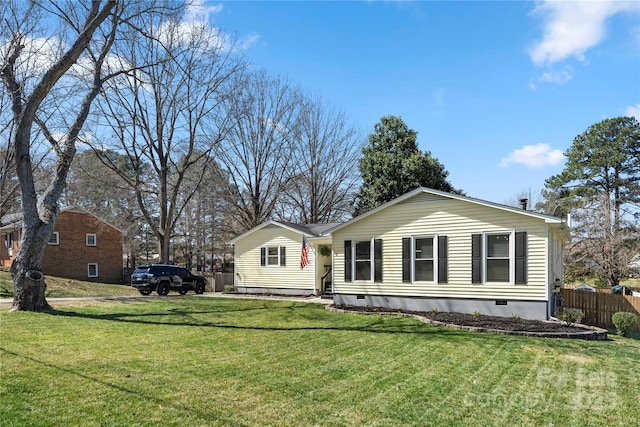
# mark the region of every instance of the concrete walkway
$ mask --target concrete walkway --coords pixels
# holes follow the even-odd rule
[[[215,293],[211,292],[200,295],[203,297],[237,298],[244,299],[254,299],[275,300],[279,300],[300,302],[317,303],[329,305],[334,303],[332,298],[322,298],[318,296],[301,297],[289,296],[266,295],[250,294],[230,294],[217,292]]]

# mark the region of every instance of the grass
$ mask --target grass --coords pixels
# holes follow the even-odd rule
[[[114,284],[107,284],[61,278],[50,276],[46,276],[45,280],[47,285],[45,295],[47,298],[66,297],[80,297],[111,296],[140,295],[133,287]],[[13,298],[13,284],[11,276],[7,268],[3,268],[0,272],[0,298]]]
[[[501,425],[537,426],[558,425],[635,425],[640,411],[640,373],[637,369],[640,341],[615,337],[609,342],[550,340],[473,333],[434,327],[410,318],[335,314],[319,305],[282,301],[178,296],[60,308],[56,314],[0,312],[0,425],[7,426],[153,426],[399,426],[403,425],[476,426]]]

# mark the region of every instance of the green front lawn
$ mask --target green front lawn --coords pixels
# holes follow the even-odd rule
[[[0,312],[0,425],[11,426],[151,426],[370,426],[429,425],[608,426],[637,424],[640,411],[640,341],[615,337],[609,342],[534,339],[464,332],[430,326],[409,318],[337,314],[326,311],[322,305],[277,301],[190,297],[168,298],[63,308],[56,314]]]
[[[136,289],[129,286],[114,284],[107,284],[54,277],[55,276],[46,276],[45,281],[47,288],[44,295],[48,298],[65,297],[80,297],[111,296],[139,295]],[[0,298],[13,298],[13,284],[11,275],[6,267],[0,270]]]

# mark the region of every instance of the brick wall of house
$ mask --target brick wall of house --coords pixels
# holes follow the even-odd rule
[[[123,237],[120,231],[94,216],[83,211],[63,210],[59,215],[53,232],[58,232],[58,245],[47,245],[43,260],[43,271],[46,275],[50,275],[80,280],[93,281],[104,283],[120,283],[122,279],[123,255]],[[98,277],[90,278],[88,269],[90,264],[97,264]],[[96,246],[87,246],[87,234],[96,234]]]
[[[0,233],[0,266],[9,267],[13,259],[17,253],[19,241],[19,231],[8,231]],[[11,248],[7,247],[7,242],[11,240],[13,244]],[[12,239],[7,239],[8,234],[12,236]]]

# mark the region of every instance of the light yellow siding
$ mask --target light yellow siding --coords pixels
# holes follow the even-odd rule
[[[406,296],[546,300],[548,285],[548,256],[547,239],[548,227],[543,219],[528,216],[474,203],[430,195],[418,196],[388,207],[333,232],[334,272],[334,289],[336,293],[353,294]],[[471,234],[498,231],[527,231],[527,284],[471,284]],[[402,283],[402,237],[428,236],[443,235],[448,237],[448,283]],[[344,240],[369,240],[374,238],[383,240],[383,281],[379,283],[354,281],[346,283],[344,279]]]
[[[557,231],[551,229],[549,235],[549,280],[552,284],[556,279],[563,280],[563,242],[562,238]]]
[[[268,225],[239,239],[235,243],[235,282],[236,286],[289,289],[314,289],[314,277],[315,255],[314,251],[309,251],[309,265],[300,271],[300,260],[302,245],[302,234],[276,225]],[[286,246],[286,266],[261,266],[261,248],[267,246]]]

